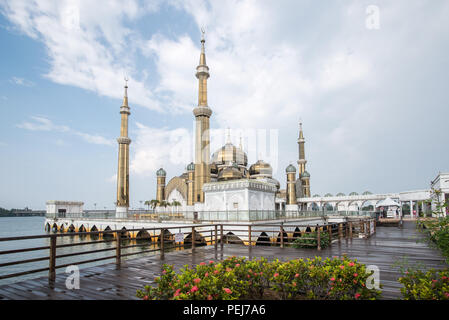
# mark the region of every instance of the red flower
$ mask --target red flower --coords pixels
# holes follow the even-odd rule
[[[293,282],[292,284],[295,288],[296,286],[296,282]]]
[[[274,276],[275,278],[279,276],[279,273],[275,273]]]
[[[205,277],[209,277],[207,276],[209,275],[207,271],[205,274]]]
[[[143,298],[143,300],[148,300],[149,298],[146,294]]]
[[[247,278],[250,278],[252,276],[249,274],[248,273]]]
[[[194,283],[198,284],[201,280],[202,279],[196,278],[194,279]]]
[[[333,277],[329,280],[334,281],[335,281],[335,278]]]
[[[211,260],[210,259],[209,264],[213,264],[215,262]]]
[[[356,299],[358,299],[361,295],[362,294],[356,293],[355,296]]]
[[[356,277],[359,275],[356,273],[354,273],[353,276]]]
[[[180,293],[181,289],[177,289],[175,293],[174,292],[174,297],[176,297],[180,295]]]
[[[213,300],[213,297],[210,295],[208,295],[207,299],[209,300]]]
[[[201,262],[200,265],[205,265],[205,262]]]
[[[223,289],[226,293],[230,294],[233,292],[228,288],[223,288]]]
[[[340,268],[341,269],[343,270],[344,269],[344,265],[341,265]]]
[[[219,272],[219,270],[214,270],[214,274],[218,274]]]
[[[197,291],[198,291],[198,287],[197,286],[193,286],[191,290],[189,290],[193,293]]]
[[[163,270],[162,273],[165,274],[166,274],[166,270]]]
[[[239,267],[240,265],[241,264],[236,264],[235,267]]]
[[[299,276],[299,274],[297,272],[295,275],[295,278],[298,278]]]
[[[353,262],[350,262],[349,265],[351,267],[355,265]]]

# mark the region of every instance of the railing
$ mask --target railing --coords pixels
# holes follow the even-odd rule
[[[159,251],[162,259],[166,250],[192,248],[201,245],[214,245],[216,251],[219,243],[222,250],[224,243],[245,243],[250,247],[256,245],[278,245],[282,247],[289,246],[297,239],[316,239],[315,244],[311,244],[321,251],[322,237],[326,231],[330,243],[359,236],[368,237],[375,231],[375,223],[374,219],[369,218],[337,223],[329,223],[315,226],[296,224],[226,224],[192,225],[180,225],[167,228],[146,228],[127,230],[114,230],[43,235],[0,238],[0,243],[16,241],[44,239],[48,240],[48,245],[35,247],[0,251],[0,257],[19,253],[48,251],[48,255],[0,263],[0,271],[6,267],[45,261],[48,261],[48,266],[44,266],[34,269],[10,273],[0,273],[0,280],[23,276],[37,273],[48,272],[49,281],[54,281],[56,276],[56,270],[73,265],[81,265],[114,259],[116,264],[120,264],[123,257]],[[66,248],[80,247],[85,248],[91,244],[115,244],[105,248],[72,252],[61,252],[61,249]],[[92,236],[94,240],[69,243],[62,241],[66,237],[74,237]],[[132,244],[125,242],[131,232],[139,232],[143,239]],[[80,256],[103,253],[114,252],[113,254],[84,260],[72,260]],[[140,247],[140,251],[130,252],[125,250]],[[72,261],[63,261],[71,258]],[[316,229],[312,232],[311,227]],[[56,263],[62,261],[61,265]]]
[[[52,219],[64,218],[73,219],[111,219],[119,221],[176,221],[209,221],[214,222],[218,221],[229,222],[234,222],[263,221],[285,219],[290,219],[340,216],[349,217],[375,217],[375,212],[365,211],[285,211],[263,210],[208,211],[202,211],[196,212],[188,211],[166,212],[155,212],[151,210],[133,210],[128,212],[127,218],[117,218],[114,211],[88,211],[81,213],[65,213],[47,214],[46,217]]]

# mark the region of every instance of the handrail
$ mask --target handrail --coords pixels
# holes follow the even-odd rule
[[[15,265],[49,260],[47,268],[41,268],[9,274],[0,275],[0,280],[40,272],[49,271],[49,282],[55,281],[56,270],[64,267],[96,262],[115,258],[117,264],[121,264],[121,257],[160,251],[161,259],[164,255],[164,251],[175,248],[184,248],[189,245],[193,251],[199,244],[214,245],[216,251],[219,243],[222,251],[224,240],[232,242],[224,232],[224,228],[228,232],[234,231],[236,235],[242,235],[242,239],[248,238],[248,246],[263,244],[273,244],[272,238],[282,247],[289,246],[294,237],[289,237],[287,233],[291,232],[291,228],[302,228],[306,227],[316,228],[314,232],[310,231],[300,232],[302,239],[317,239],[316,249],[321,250],[321,228],[328,233],[330,245],[334,241],[340,241],[344,238],[349,239],[360,234],[368,237],[371,233],[371,223],[374,223],[374,233],[375,231],[375,220],[371,218],[361,218],[342,222],[325,223],[313,225],[307,224],[294,224],[295,221],[274,223],[227,223],[179,225],[158,227],[109,230],[85,232],[52,233],[50,234],[0,238],[0,242],[39,239],[50,239],[50,245],[19,249],[0,251],[0,256],[10,254],[47,250],[51,253],[47,256],[0,263],[0,268]],[[130,232],[138,232],[143,230],[149,232],[149,243],[134,244],[122,246],[123,234]],[[56,249],[103,243],[115,242],[115,246],[105,248],[58,254]],[[115,239],[105,239],[72,243],[58,244],[57,239],[70,236],[87,236],[113,235]],[[56,261],[60,259],[110,251],[115,250],[115,254],[109,256],[77,261],[69,263],[57,265]],[[134,252],[121,252],[125,249],[147,246],[150,243],[156,247]],[[264,232],[268,235],[268,240],[258,239],[253,241],[255,231],[259,234]],[[183,234],[183,241],[175,241],[175,233],[166,233],[174,229]],[[308,237],[308,234],[317,232],[317,237]],[[203,233],[200,239],[196,235]]]

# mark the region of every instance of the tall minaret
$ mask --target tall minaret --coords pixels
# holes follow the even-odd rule
[[[116,217],[126,218],[129,206],[129,146],[132,140],[128,138],[128,117],[130,114],[130,109],[128,105],[127,86],[127,80],[125,77],[124,96],[123,103],[120,109],[121,119],[121,123],[120,136],[117,140],[119,145],[118,162],[117,185]]]
[[[194,108],[193,112],[195,116],[196,129],[195,136],[195,151],[194,190],[194,203],[204,203],[204,193],[202,190],[204,183],[210,182],[210,167],[209,163],[210,155],[210,134],[209,130],[210,126],[209,121],[212,111],[209,107],[207,101],[207,80],[209,77],[209,67],[206,65],[204,30],[202,30],[201,47],[201,51],[199,64],[196,69],[196,76],[199,82],[198,106]]]
[[[297,161],[299,169],[299,175],[301,175],[306,169],[306,165],[307,161],[305,159],[305,146],[304,148],[305,141],[303,133],[302,124],[302,122],[300,122],[299,125],[300,130],[299,133],[299,137],[297,141],[298,142],[299,152],[299,160]]]

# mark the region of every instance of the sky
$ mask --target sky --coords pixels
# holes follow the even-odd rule
[[[0,106],[2,114],[0,118],[0,207],[44,209],[47,200],[83,201],[85,209],[112,209],[116,200],[117,141],[120,131],[120,107],[123,97],[124,76],[128,78],[128,91],[131,113],[129,122],[130,150],[130,208],[141,207],[141,201],[154,199],[156,194],[156,170],[163,165],[169,179],[182,173],[192,160],[193,109],[197,103],[198,82],[194,73],[199,61],[201,28],[205,29],[207,63],[210,69],[208,84],[208,103],[213,112],[211,119],[211,153],[223,145],[229,128],[231,141],[238,146],[241,137],[250,164],[262,159],[272,164],[274,175],[285,189],[285,168],[298,160],[298,123],[302,120],[306,142],[307,171],[311,174],[311,194],[363,192],[383,193],[426,189],[439,172],[449,172],[448,95],[449,45],[449,2],[444,0],[344,1],[229,0],[155,1],[88,1],[0,0]]]

